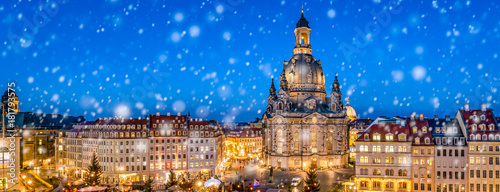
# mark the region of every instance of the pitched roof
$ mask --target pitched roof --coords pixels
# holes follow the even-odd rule
[[[408,141],[408,137],[410,134],[408,125],[401,126],[400,124],[379,123],[381,124],[372,124],[366,129],[356,141],[367,141],[364,139],[364,135],[367,134],[369,135],[369,141],[374,142],[385,142],[387,141],[385,137],[386,134],[390,134],[394,135],[393,140],[394,141],[399,141],[398,134],[403,134],[407,135],[407,140],[401,142],[406,142]],[[380,141],[374,141],[372,136],[376,134],[380,134]]]
[[[411,120],[413,119],[406,119],[407,123],[410,129],[412,137],[412,145],[415,146],[433,146],[435,142],[432,142],[432,133],[430,129],[429,131],[429,124],[427,119],[417,119]],[[429,143],[425,143],[425,142],[426,137],[427,138],[429,139]],[[420,142],[416,143],[416,141],[418,138]]]
[[[487,135],[494,134],[500,134],[498,127],[497,119],[494,116],[492,109],[486,109],[485,111],[479,110],[468,110],[470,111],[461,110],[459,111],[461,116],[462,116],[464,122],[463,122],[466,127],[466,131],[468,137],[473,134]],[[481,125],[485,125],[484,130],[481,130],[480,124]],[[482,136],[479,140],[475,138],[475,141],[482,141],[483,137]],[[490,126],[494,126],[492,130],[490,130]],[[473,129],[474,125],[477,128]],[[484,115],[484,121],[482,118]]]

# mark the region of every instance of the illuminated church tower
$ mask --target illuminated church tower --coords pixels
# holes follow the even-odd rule
[[[264,140],[264,160],[267,165],[291,170],[308,168],[313,164],[319,167],[339,167],[347,164],[348,135],[347,126],[350,120],[345,111],[339,84],[336,73],[333,85],[333,88],[328,98],[325,88],[325,75],[322,68],[321,61],[314,58],[312,52],[309,23],[302,13],[294,31],[295,37],[295,44],[292,57],[287,61],[283,61],[283,69],[280,76],[280,85],[277,96],[275,87],[272,81],[266,112],[263,117],[265,131]]]
[[[8,90],[5,91],[1,98],[1,101],[4,106],[6,106],[4,110],[10,108],[14,111],[10,111],[16,113],[20,112],[19,109],[19,100],[17,95],[13,89],[9,86]],[[9,103],[13,103],[13,105],[9,106]],[[8,112],[9,111],[5,111],[6,115]],[[9,100],[10,98],[10,102]],[[12,91],[9,91],[10,90]]]

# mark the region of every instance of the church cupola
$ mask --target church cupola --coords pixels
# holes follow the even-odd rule
[[[295,46],[294,51],[293,49],[294,54],[312,54],[312,51],[310,43],[310,34],[311,30],[309,26],[309,22],[305,19],[304,14],[302,9],[302,12],[301,17],[299,20],[296,25],[296,29],[294,30],[295,36]]]

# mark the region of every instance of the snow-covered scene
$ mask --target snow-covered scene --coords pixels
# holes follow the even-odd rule
[[[500,192],[500,116],[493,111],[499,109],[500,67],[500,2],[463,0],[446,1],[382,0],[353,1],[339,0],[298,1],[230,0],[156,0],[152,1],[108,0],[83,1],[69,0],[17,0],[0,2],[0,75],[2,138],[0,142],[0,191],[133,192],[172,191],[208,192],[223,191],[256,192],[338,192],[342,191],[377,192],[381,191],[404,192]]]

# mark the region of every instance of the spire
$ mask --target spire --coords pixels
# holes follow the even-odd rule
[[[286,77],[287,76],[283,73],[282,72],[280,79],[281,79],[280,88],[282,90],[286,90],[284,91],[288,90],[288,85]]]
[[[346,105],[349,105],[349,97],[346,97]]]
[[[338,82],[338,73],[335,73],[335,79],[333,85],[332,84],[333,88],[332,91],[334,92],[338,92],[336,93],[340,92],[340,84]]]
[[[277,98],[276,93],[276,89],[274,83],[274,79],[272,79],[272,83],[270,89],[269,88],[270,96],[271,97],[274,99],[275,99]]]
[[[309,28],[309,24],[308,26],[309,23],[304,16],[303,6],[302,5],[301,17],[297,23],[296,26],[296,28],[305,27]]]

